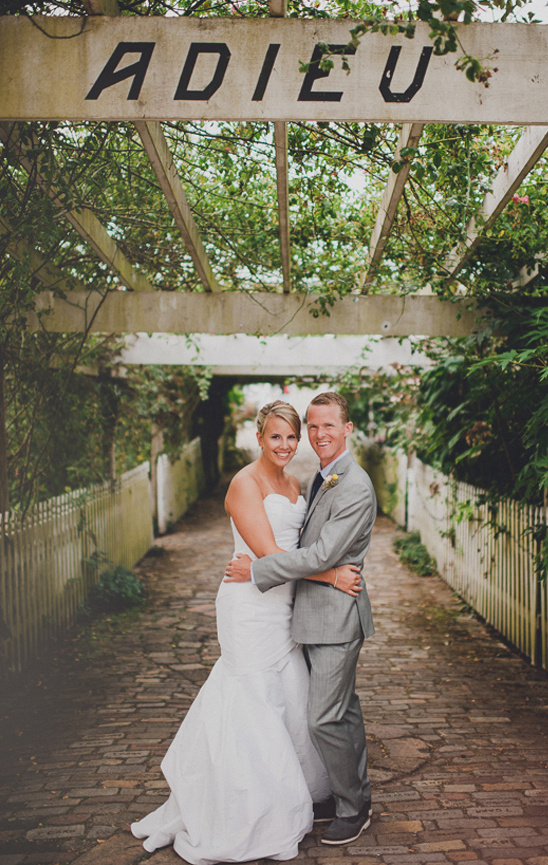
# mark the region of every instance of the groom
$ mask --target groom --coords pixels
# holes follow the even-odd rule
[[[237,581],[252,579],[262,592],[291,580],[297,581],[292,627],[293,639],[304,646],[310,669],[310,689],[308,705],[308,720],[311,737],[327,768],[334,799],[315,808],[317,819],[333,818],[321,840],[326,845],[343,845],[355,840],[370,825],[371,793],[367,769],[367,750],[362,716],[355,688],[356,667],[363,640],[374,633],[369,599],[362,579],[363,590],[355,597],[332,589],[329,585],[301,579],[346,563],[362,566],[369,544],[376,513],[376,498],[370,478],[356,463],[347,448],[347,439],[353,429],[346,400],[338,393],[328,392],[314,396],[307,410],[306,421],[310,443],[320,461],[320,471],[308,488],[308,510],[301,533],[299,549],[266,556],[253,562],[245,555],[229,563],[230,578]]]

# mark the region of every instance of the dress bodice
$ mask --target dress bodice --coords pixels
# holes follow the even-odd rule
[[[245,674],[270,667],[282,659],[295,646],[290,631],[295,584],[291,581],[263,593],[251,582],[233,583],[222,580],[216,599],[218,636],[221,646],[225,669],[232,673]],[[294,503],[284,495],[271,493],[264,498],[264,507],[278,545],[285,550],[295,549],[298,545],[300,531],[306,512],[306,501],[301,497]],[[246,553],[256,559],[244,541],[232,521],[235,546],[235,553]]]

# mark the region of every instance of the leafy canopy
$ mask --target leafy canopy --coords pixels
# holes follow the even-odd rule
[[[107,373],[118,350],[115,339],[27,332],[27,322],[41,287],[33,252],[65,276],[52,289],[61,294],[79,284],[103,293],[120,288],[117,280],[63,218],[64,211],[86,207],[96,215],[130,261],[161,291],[203,291],[133,125],[126,123],[55,123],[20,124],[19,132],[31,147],[32,171],[24,172],[8,147],[1,150],[0,171],[3,222],[0,228],[0,352],[5,371],[9,475],[13,498],[20,503],[108,475],[115,436],[117,472],[148,453],[150,424],[160,423],[172,445],[189,433],[208,375],[204,370],[134,370],[126,381],[113,381]],[[543,256],[548,244],[546,165],[542,158],[458,277],[467,294],[492,305],[493,312],[480,337],[464,343],[428,346],[438,365],[420,377],[403,369],[389,379],[360,383],[365,422],[390,441],[411,439],[423,455],[463,477],[481,478],[498,489],[537,500],[546,480],[546,265]],[[418,145],[394,156],[399,130],[391,125],[365,123],[289,123],[289,187],[293,286],[306,299],[317,299],[316,313],[328,312],[335,299],[360,289],[368,266],[368,246],[381,197],[391,172],[410,166],[408,184],[371,291],[414,293],[428,288],[450,298],[457,289],[444,278],[443,264],[450,249],[465,236],[469,222],[521,134],[521,128],[468,125],[427,125]],[[225,290],[278,291],[282,281],[279,251],[273,133],[268,123],[164,123],[165,133],[214,272]],[[392,1],[381,4],[347,0],[296,0],[287,7],[290,18],[348,17],[350,45],[370,31],[413,33],[416,21],[428,22],[436,53],[451,53],[468,77],[487,86],[495,73],[487,58],[469,58],[454,29],[455,20],[470,21],[486,10],[500,20],[514,20],[522,14],[523,1],[421,0],[407,9]],[[267,0],[196,0],[192,2],[118,0],[122,15],[268,16]],[[87,14],[82,0],[19,2],[0,0],[0,14]],[[516,292],[511,285],[522,268],[540,270],[531,288]],[[38,174],[57,191],[61,208],[55,207],[37,183]],[[100,369],[100,378],[85,378],[78,372],[86,364]]]

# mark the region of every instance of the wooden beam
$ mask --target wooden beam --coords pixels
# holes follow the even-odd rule
[[[451,280],[456,277],[481,241],[483,233],[491,226],[510,200],[524,179],[544,152],[548,144],[548,126],[538,126],[536,127],[527,127],[508,158],[506,165],[501,168],[495,177],[491,191],[486,195],[476,216],[471,219],[467,226],[465,240],[453,248],[442,267],[443,275]]]
[[[399,172],[395,173],[391,170],[379,209],[370,242],[368,270],[363,285],[363,292],[367,293],[370,286],[375,281],[376,268],[382,257],[383,251],[394,222],[397,210],[409,173],[411,161],[404,163]],[[397,161],[402,150],[407,147],[416,147],[424,130],[424,124],[411,124],[405,123],[402,127],[399,139],[393,159]]]
[[[277,178],[277,191],[280,247],[283,278],[283,291],[287,294],[291,289],[291,264],[290,241],[289,201],[288,184],[288,161],[287,138],[287,124],[283,122],[274,122],[274,129],[275,155]]]
[[[306,337],[281,335],[260,337],[244,335],[193,335],[192,341],[182,334],[140,334],[130,335],[120,339],[114,360],[116,368],[142,364],[207,366],[213,375],[227,374],[258,376],[271,373],[280,376],[316,376],[325,373],[342,373],[350,368],[357,370],[390,370],[393,363],[403,366],[427,368],[433,365],[433,361],[420,351],[412,339],[370,337],[361,335],[319,335]]]
[[[154,287],[147,278],[134,268],[90,209],[83,208],[66,212],[64,204],[59,197],[59,189],[42,175],[40,164],[36,166],[28,154],[32,149],[32,143],[25,144],[18,135],[17,124],[0,123],[0,139],[29,174],[33,172],[38,184],[45,194],[49,196],[60,211],[78,233],[117,277],[126,288],[136,291],[152,291]]]
[[[173,217],[181,234],[186,247],[192,259],[198,275],[206,291],[215,292],[221,290],[212,270],[198,230],[166,140],[159,122],[136,121],[135,125],[156,175]]]
[[[291,289],[291,264],[290,241],[289,199],[288,184],[288,153],[287,124],[282,121],[276,121],[274,127],[275,160],[277,177],[277,193],[280,248],[283,278],[283,293],[289,293]],[[271,18],[285,18],[287,14],[287,0],[269,0],[269,13]]]
[[[299,62],[311,63],[319,42],[347,45],[351,28],[358,23],[349,19],[207,18],[179,16],[0,16],[0,118],[15,120],[134,120],[341,121],[408,123],[475,123],[548,124],[548,100],[544,99],[548,64],[548,26],[535,24],[477,23],[456,25],[461,42],[470,56],[492,58],[497,68],[487,89],[455,69],[454,55],[438,56],[433,53],[428,25],[418,22],[413,40],[399,34],[367,33],[353,55],[348,76],[339,62],[320,80],[312,67],[307,74],[300,73]],[[274,59],[272,46],[279,46]]]
[[[407,296],[385,295],[349,296],[335,303],[328,316],[313,317],[310,310],[314,308],[312,301],[303,304],[303,298],[294,294],[223,292],[214,294],[174,292],[129,293],[122,291],[112,291],[105,298],[98,292],[71,292],[63,299],[44,292],[37,297],[36,312],[48,310],[49,314],[42,314],[39,326],[51,332],[80,332],[89,329],[94,332],[121,333],[155,332],[159,333],[268,334],[380,334],[386,336],[424,335],[429,336],[464,336],[478,328],[476,306],[470,301],[446,301],[433,296]],[[30,328],[38,328],[38,319],[28,318]]]
[[[91,15],[96,15],[115,16],[121,14],[117,0],[82,0],[82,3],[87,13]]]
[[[269,11],[270,17],[277,18],[285,18],[287,15],[287,0],[269,0]]]

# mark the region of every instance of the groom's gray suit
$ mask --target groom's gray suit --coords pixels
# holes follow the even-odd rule
[[[370,604],[362,574],[363,589],[356,598],[339,591],[333,591],[330,585],[301,579],[345,563],[362,565],[369,546],[371,532],[376,516],[376,498],[370,478],[347,452],[336,462],[333,471],[338,476],[333,486],[323,484],[310,505],[301,533],[300,549],[266,556],[253,562],[254,579],[261,592],[289,581],[297,581],[292,627],[293,638],[305,646],[311,670],[309,705],[309,725],[312,738],[326,765],[337,807],[337,817],[355,816],[370,797],[370,785],[367,773],[367,751],[361,711],[355,689],[355,673],[358,656],[364,638],[374,633]],[[312,482],[307,490],[309,500]]]

